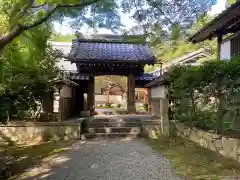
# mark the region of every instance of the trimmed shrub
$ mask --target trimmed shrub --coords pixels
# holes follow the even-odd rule
[[[171,110],[172,118],[203,129],[212,130],[218,133],[223,133],[229,130],[239,128],[233,123],[239,118],[240,100],[240,59],[236,58],[228,61],[221,61],[217,60],[206,62],[200,66],[176,66],[171,69],[168,75],[169,81],[169,98],[171,102]]]

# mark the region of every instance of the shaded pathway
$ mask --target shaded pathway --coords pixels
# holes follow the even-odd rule
[[[50,160],[46,161],[43,165],[28,171],[28,173],[32,177],[23,177],[23,179],[31,180],[35,179],[46,180],[137,180],[180,180],[181,178],[177,177],[172,171],[169,162],[163,157],[157,153],[156,153],[147,145],[142,140],[136,139],[132,140],[122,139],[111,139],[109,140],[105,140],[81,142],[80,141],[72,146],[69,150]]]

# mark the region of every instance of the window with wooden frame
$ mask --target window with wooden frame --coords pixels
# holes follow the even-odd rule
[[[237,36],[231,39],[231,57],[233,57],[240,56],[240,35],[237,35]]]

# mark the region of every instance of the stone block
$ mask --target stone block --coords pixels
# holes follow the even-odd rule
[[[202,138],[208,141],[213,141],[213,134],[206,132],[205,132]]]
[[[237,156],[239,140],[234,138],[229,138],[223,137],[222,139],[222,143],[224,152],[224,156],[229,157],[235,159],[237,158]]]
[[[212,142],[208,142],[208,148],[213,151],[217,151],[216,152],[218,151],[213,141]]]
[[[185,127],[184,134],[186,137],[189,137],[192,131],[192,129],[188,127],[186,129]]]
[[[201,138],[200,141],[200,145],[203,147],[208,148],[208,143],[206,139]]]
[[[240,163],[240,156],[238,156],[236,160],[237,160],[238,163]]]
[[[90,117],[91,115],[90,111],[86,110],[87,111],[81,111],[80,114],[81,117]]]
[[[222,139],[224,143],[223,142],[223,146],[228,146],[229,147],[230,146],[233,150],[237,150],[237,149],[239,145],[239,140],[235,138],[225,138],[223,137]]]
[[[223,149],[222,140],[220,139],[218,140],[214,140],[213,142],[217,150],[218,151]]]
[[[205,132],[201,130],[197,129],[195,131],[197,136],[200,138],[202,138],[203,137]]]
[[[198,136],[198,132],[197,134],[198,131],[194,129],[193,129],[190,134],[189,139],[196,143],[199,143],[201,138],[201,136]]]

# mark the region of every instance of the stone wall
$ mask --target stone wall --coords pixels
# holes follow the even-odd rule
[[[55,140],[55,141],[62,140],[75,140],[80,139],[81,135],[81,128],[82,120],[77,120],[79,121],[57,122],[18,122],[10,123],[6,125],[0,125],[0,142],[3,142],[17,144],[36,144],[44,141]]]
[[[207,148],[220,154],[226,157],[236,160],[240,163],[240,139],[226,137],[211,133],[207,132],[205,132],[196,128],[191,128],[187,126],[182,123],[177,122],[173,122],[175,130],[176,130],[177,134],[178,135],[184,138],[186,138],[194,142],[199,144],[203,147]]]
[[[143,120],[142,123],[142,130],[141,132],[142,136],[147,137],[145,138],[155,139],[160,138],[158,137],[162,135],[161,122],[161,120],[160,119],[156,120]]]

